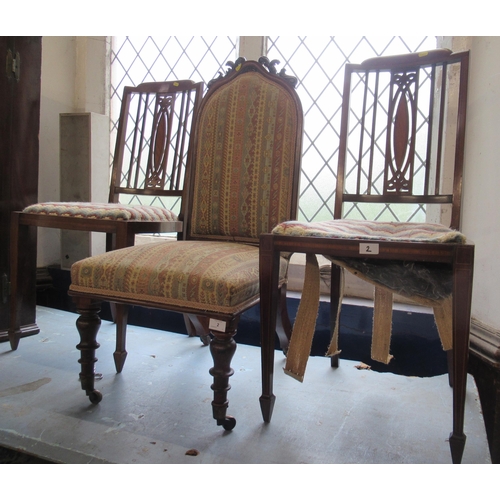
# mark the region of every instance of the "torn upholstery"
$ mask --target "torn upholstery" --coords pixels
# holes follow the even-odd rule
[[[361,258],[347,258],[329,255],[324,255],[329,260],[375,286],[374,305],[374,314],[371,355],[374,360],[387,363],[391,360],[390,347],[393,293],[397,293],[424,305],[432,307],[443,349],[448,350],[452,348],[452,268],[447,264]],[[312,223],[292,221],[281,223],[273,230],[274,234],[287,236],[337,238],[410,242],[443,243],[465,244],[465,235],[439,224],[365,221],[340,219],[329,221]],[[312,342],[319,302],[319,277],[320,273],[316,257],[308,254],[306,258],[306,272],[303,292],[287,354],[286,373],[301,381],[303,377]],[[331,356],[338,354],[338,321],[342,301],[340,300],[332,339],[326,355]]]

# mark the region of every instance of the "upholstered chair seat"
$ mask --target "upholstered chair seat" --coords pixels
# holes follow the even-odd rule
[[[419,261],[404,261],[396,259],[374,259],[367,253],[364,258],[327,254],[323,256],[333,263],[375,286],[377,291],[374,297],[374,326],[383,322],[383,329],[373,328],[372,359],[386,364],[393,358],[389,352],[390,324],[383,320],[392,306],[392,293],[397,294],[410,299],[420,304],[433,308],[435,318],[443,349],[449,351],[452,347],[452,326],[450,317],[453,283],[453,268],[448,263]],[[462,244],[466,242],[466,237],[461,233],[442,224],[430,223],[389,222],[341,219],[316,222],[286,221],[276,226],[271,233],[278,235],[295,237],[358,240],[365,243],[372,241],[416,243],[447,243]],[[320,272],[316,258],[312,256],[305,286],[306,290],[312,280],[318,281]],[[328,351],[328,355],[338,354],[338,327],[336,327]],[[304,294],[304,309],[318,309],[311,294]],[[336,315],[340,315],[341,296],[337,308]],[[308,352],[303,352],[304,359],[303,363]],[[340,286],[341,294],[344,286]]]
[[[273,234],[288,236],[317,237],[336,239],[341,238],[368,241],[376,241],[426,243],[465,243],[466,239],[462,233],[441,224],[427,223],[388,222],[359,220],[338,219],[324,222],[302,222],[292,221],[281,223],[274,228]],[[378,286],[384,286],[399,294],[418,301],[438,301],[446,298],[452,294],[452,271],[450,265],[428,262],[406,262],[395,260],[370,259],[368,253],[364,259],[325,255],[325,258],[347,268],[358,276]]]
[[[154,306],[175,310],[179,308],[184,311],[188,302],[190,310],[201,313],[232,314],[245,309],[257,302],[259,298],[259,251],[257,246],[230,242],[202,241],[179,241],[174,243],[165,242],[140,245],[85,259],[74,264],[71,270],[71,291],[82,293],[133,303],[149,303]],[[284,282],[288,262],[282,257],[280,268],[280,280]]]
[[[172,210],[162,207],[139,205],[128,205],[117,203],[72,202],[45,202],[31,205],[24,209],[22,213],[31,214],[40,214],[58,217],[69,217],[118,221],[141,221],[145,222],[164,221],[178,221],[178,216]]]

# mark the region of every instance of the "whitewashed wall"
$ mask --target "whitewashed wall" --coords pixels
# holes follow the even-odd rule
[[[108,37],[88,37],[44,36],[42,40],[41,112],[40,127],[39,195],[39,201],[59,201],[59,113],[92,112],[109,115],[109,72],[107,68],[110,47]],[[41,228],[38,231],[38,249],[37,266],[41,267],[60,262],[60,230]]]
[[[471,52],[466,136],[463,216],[462,231],[476,244],[473,299],[473,319],[481,323],[488,328],[500,331],[500,290],[498,285],[500,274],[500,261],[496,252],[500,245],[500,51],[500,37],[471,37]]]

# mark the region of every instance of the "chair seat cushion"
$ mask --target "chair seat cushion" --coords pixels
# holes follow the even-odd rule
[[[273,233],[288,236],[301,236],[331,238],[345,238],[413,242],[446,243],[465,243],[465,236],[459,232],[440,224],[426,223],[396,222],[364,221],[340,219],[320,222],[307,222],[289,221],[281,223],[274,228]]]
[[[162,207],[134,205],[127,205],[111,203],[57,202],[46,202],[28,206],[22,212],[27,213],[57,216],[109,220],[140,221],[146,222],[149,221],[155,222],[162,221],[177,221],[177,215],[170,210]]]
[[[325,255],[325,257],[356,275],[376,285],[383,286],[392,291],[408,298],[438,301],[450,296],[452,292],[452,270],[450,265],[438,263],[415,262],[362,258],[351,258]],[[465,236],[440,224],[366,221],[340,219],[330,221],[309,223],[293,221],[282,223],[275,228],[272,233],[289,236],[360,239],[411,242],[446,243],[465,243]]]
[[[205,312],[233,313],[257,301],[259,296],[259,250],[257,246],[228,242],[200,241],[174,241],[148,244],[125,248],[88,258],[75,263],[71,269],[71,291],[105,299],[123,299],[139,304],[155,305],[160,308],[180,310],[186,307],[192,308]],[[281,280],[285,278],[287,267],[287,261],[281,258],[280,273]]]

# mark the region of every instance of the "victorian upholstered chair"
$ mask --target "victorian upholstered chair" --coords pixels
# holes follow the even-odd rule
[[[20,337],[18,313],[24,306],[22,284],[25,274],[36,270],[22,268],[19,256],[23,249],[24,235],[35,226],[68,230],[106,233],[106,251],[134,245],[136,233],[181,233],[183,224],[176,211],[169,208],[175,204],[180,205],[187,165],[192,120],[204,90],[204,84],[186,80],[143,83],[136,87],[125,87],[123,91],[111,176],[108,203],[85,202],[78,199],[55,202],[38,203],[12,215],[11,259],[12,263],[11,288],[12,299],[9,338],[12,349],[17,349]],[[115,354],[116,371],[121,371],[124,359],[121,354],[125,349],[126,308],[120,307],[113,310],[117,326],[117,348]],[[129,201],[142,199],[142,205]],[[79,168],[77,157],[74,168]]]
[[[214,365],[210,372],[213,377],[213,418],[226,430],[232,429],[237,421],[226,414],[227,406],[228,379],[232,375],[231,360],[236,348],[234,337],[241,313],[259,302],[259,236],[284,221],[296,217],[303,128],[302,107],[293,86],[297,80],[275,70],[275,63],[262,58],[258,62],[241,59],[229,65],[231,70],[210,83],[195,120],[193,143],[193,162],[188,183],[189,194],[183,198],[185,239],[170,243],[153,243],[117,250],[82,260],[72,265],[70,291],[80,315],[77,325],[81,340],[77,347],[81,352],[81,386],[94,404],[103,398],[95,386],[94,370],[100,305],[102,300],[181,312],[188,315],[207,329],[211,338],[209,343]],[[282,258],[279,272],[281,284],[286,280],[287,261]]]
[[[334,220],[308,223],[289,221],[280,224],[269,234],[261,235],[260,253],[263,390],[260,400],[264,421],[270,421],[275,400],[272,387],[279,259],[280,251],[306,253],[304,288],[287,353],[285,373],[302,381],[310,351],[318,308],[320,275],[316,255],[323,255],[331,261],[331,308],[332,340],[327,353],[332,359],[332,366],[338,366],[338,335],[344,269],[375,285],[371,358],[389,364],[393,293],[398,294],[432,308],[443,349],[449,352],[450,380],[453,387],[453,431],[449,437],[453,462],[460,462],[466,440],[463,431],[471,302],[474,246],[459,232],[465,131],[469,53],[439,49],[429,52],[369,59],[361,64],[346,64],[345,72]],[[390,221],[383,214],[390,210],[401,218],[404,206],[408,222]],[[367,214],[379,215],[378,220],[366,220]]]

